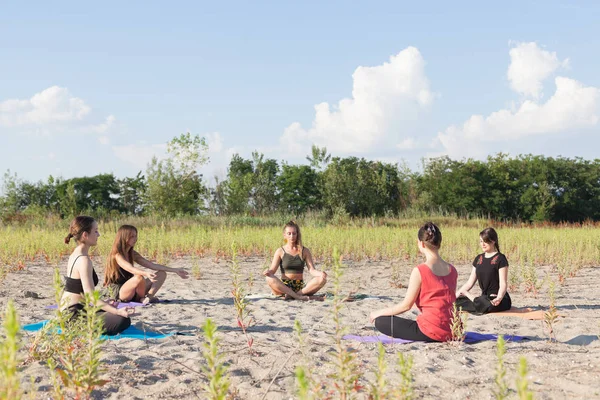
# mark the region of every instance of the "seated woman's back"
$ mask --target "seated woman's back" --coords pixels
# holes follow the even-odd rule
[[[423,333],[435,340],[442,341],[446,340],[447,336],[451,334],[450,324],[452,315],[452,306],[456,299],[455,293],[456,289],[458,275],[456,269],[449,263],[443,262],[444,265],[435,266],[431,267],[426,264],[420,264],[417,267],[421,276],[421,286],[419,294],[415,302],[421,313],[416,319]]]

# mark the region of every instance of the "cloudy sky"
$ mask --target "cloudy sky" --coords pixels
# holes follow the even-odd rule
[[[248,157],[256,149],[271,158],[304,164],[312,143],[326,147],[335,156],[357,156],[418,166],[420,158],[444,155],[482,159],[499,152],[594,158],[600,155],[600,2],[504,1],[495,5],[481,5],[482,1],[440,2],[359,1],[237,2],[180,1],[82,2],[39,2],[35,5],[0,1],[0,173],[9,169],[24,180],[36,181],[52,175],[66,178],[110,172],[119,177],[136,175],[154,155],[163,157],[168,139],[185,132],[202,135],[208,140],[211,162],[202,169],[208,180],[214,175],[224,176],[232,153]]]

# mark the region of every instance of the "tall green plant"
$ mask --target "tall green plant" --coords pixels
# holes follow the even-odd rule
[[[230,384],[226,367],[222,360],[222,357],[219,353],[219,344],[220,340],[217,336],[217,328],[210,318],[207,318],[203,326],[203,330],[206,341],[203,346],[204,347],[203,356],[207,365],[202,367],[208,379],[208,383],[203,388],[208,399],[213,400],[224,400],[227,396]]]
[[[20,384],[20,377],[18,373],[19,358],[18,353],[20,346],[20,340],[18,316],[12,300],[9,300],[4,316],[3,328],[5,337],[0,343],[0,399],[5,400],[17,400],[21,399],[23,393]]]
[[[332,362],[334,366],[334,372],[330,375],[334,380],[333,385],[341,400],[353,399],[356,392],[360,391],[359,380],[362,374],[361,368],[355,354],[348,349],[344,344],[342,338],[348,329],[343,323],[341,314],[341,310],[346,299],[341,290],[342,286],[341,279],[343,275],[343,268],[338,250],[334,248],[333,255],[333,264],[332,268],[333,276],[333,286],[334,296],[331,313],[334,324],[334,339],[335,341],[334,352],[332,356]]]
[[[494,393],[496,400],[505,400],[508,396],[508,387],[505,379],[506,373],[506,369],[504,363],[505,347],[505,343],[503,335],[498,335],[497,344],[497,363],[495,381],[495,386]]]

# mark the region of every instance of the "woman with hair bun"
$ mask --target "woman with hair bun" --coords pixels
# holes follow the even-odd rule
[[[311,253],[309,249],[303,246],[300,228],[294,221],[290,221],[284,226],[283,233],[285,245],[277,249],[273,257],[271,266],[263,274],[266,278],[267,284],[275,295],[283,295],[287,298],[291,298],[299,300],[309,300],[311,295],[315,294],[325,285],[327,276],[326,272],[315,270]],[[306,265],[308,272],[313,277],[308,283],[304,283],[303,272]],[[274,275],[278,268],[281,270],[281,280]]]
[[[415,267],[412,271],[404,300],[399,304],[374,311],[370,315],[370,322],[374,323],[376,329],[388,336],[407,340],[431,342],[443,342],[452,339],[450,327],[452,308],[454,302],[457,279],[457,272],[454,266],[443,260],[439,254],[442,238],[441,230],[432,222],[428,222],[419,229],[417,245],[419,250],[426,258],[425,262]],[[410,310],[415,303],[421,314],[417,316],[416,321],[395,316]]]
[[[69,244],[72,237],[76,240],[77,245],[69,258],[65,280],[65,286],[61,301],[62,306],[73,314],[71,319],[77,318],[83,313],[84,307],[83,302],[85,293],[92,293],[98,283],[98,277],[89,256],[89,248],[96,245],[99,237],[98,224],[91,216],[78,216],[71,222],[69,233],[65,238],[64,243]],[[102,308],[98,312],[103,321],[104,335],[117,335],[129,327],[131,323],[129,316],[134,312],[133,308],[124,308],[118,309],[100,299],[97,305]]]
[[[469,279],[456,293],[457,298],[456,305],[464,311],[479,315],[509,310],[513,304],[507,291],[508,273],[508,261],[505,255],[501,253],[497,233],[492,227],[484,229],[480,233],[480,244],[484,253],[478,255],[472,263],[473,267]],[[482,294],[477,297],[473,295],[469,292],[478,280]]]

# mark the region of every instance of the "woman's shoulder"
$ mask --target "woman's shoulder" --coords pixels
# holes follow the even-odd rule
[[[88,267],[92,266],[92,262],[90,258],[86,255],[80,254],[72,254],[69,259],[69,263],[68,267],[70,271],[71,270],[76,269],[81,267],[86,268],[90,268]]]

